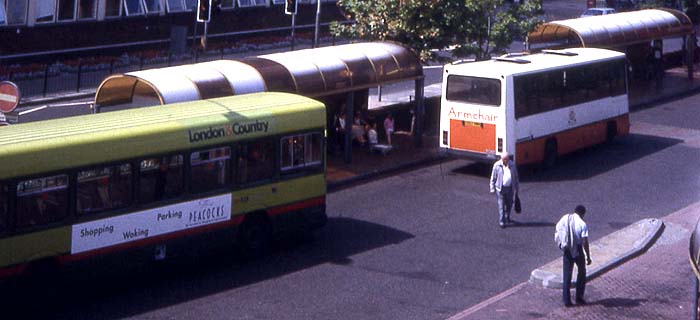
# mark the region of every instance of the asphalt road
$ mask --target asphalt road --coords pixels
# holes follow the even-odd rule
[[[591,238],[595,240],[643,218],[662,217],[700,200],[700,181],[696,164],[700,156],[700,116],[697,112],[700,96],[693,96],[632,113],[632,134],[608,145],[591,148],[563,158],[553,169],[545,171],[522,169],[523,174],[521,190],[524,212],[514,217],[518,224],[504,230],[498,228],[494,197],[487,192],[488,167],[463,160],[455,160],[372,181],[330,194],[328,198],[329,225],[312,235],[279,244],[273,253],[258,260],[246,262],[236,259],[226,245],[212,251],[203,251],[158,264],[146,261],[114,261],[110,264],[78,270],[53,283],[36,283],[0,293],[3,310],[25,317],[49,318],[230,319],[444,319],[528,279],[530,271],[556,258],[559,254],[552,241],[553,226],[559,216],[580,203],[587,206]]]

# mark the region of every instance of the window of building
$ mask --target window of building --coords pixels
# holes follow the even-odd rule
[[[161,10],[160,4],[160,0],[145,0],[145,8],[147,13],[152,14],[159,13]]]
[[[240,144],[238,151],[238,158],[236,174],[236,180],[237,184],[250,184],[271,179],[274,174],[274,163],[275,147],[274,140],[269,139]]]
[[[197,6],[198,5],[198,1],[196,0],[185,0],[185,2],[186,10],[190,11],[194,10]]]
[[[105,0],[105,16],[108,17],[117,17],[121,16],[121,14],[122,0]]]
[[[16,223],[18,227],[25,227],[41,225],[62,220],[67,217],[68,209],[68,176],[64,174],[31,179],[19,182],[17,186],[17,211]]]
[[[480,104],[494,106],[499,106],[501,101],[501,85],[500,80],[466,76],[448,76],[446,98],[449,101],[453,101]]]
[[[281,138],[281,165],[280,167],[283,172],[301,168],[317,166],[321,165],[322,161],[321,157],[322,137],[320,133],[311,133],[309,134],[305,134],[292,136],[288,136]]]
[[[35,18],[37,23],[41,23],[54,22],[55,20],[56,4],[56,0],[47,0],[41,1],[36,3],[34,8],[35,14]]]
[[[77,181],[77,210],[78,214],[86,214],[121,208],[129,206],[132,202],[132,171],[130,163],[119,165],[109,166],[78,172]]]
[[[183,190],[183,161],[184,157],[181,155],[173,155],[147,159],[140,162],[139,197],[140,203],[146,203],[166,199],[174,198],[181,194]]]
[[[124,6],[126,15],[129,16],[141,15],[145,13],[144,12],[143,4],[142,0],[124,0]]]
[[[4,232],[7,228],[8,224],[8,215],[9,211],[8,210],[9,206],[8,202],[9,200],[8,193],[8,189],[7,185],[3,183],[4,184],[0,184],[0,233]]]
[[[75,0],[59,0],[58,5],[58,21],[66,21],[75,20],[75,13],[76,11]]]
[[[229,9],[234,8],[235,4],[235,0],[222,0],[221,3],[221,8],[224,9]]]
[[[6,13],[7,15],[6,20],[8,25],[15,25],[26,24],[28,5],[28,0],[6,0]]]
[[[247,7],[262,6],[266,6],[268,0],[238,0],[238,4],[240,8]]]
[[[168,12],[180,12],[185,10],[185,4],[183,0],[167,0],[166,5]]]
[[[97,9],[96,0],[81,0],[79,1],[78,12],[78,18],[81,19],[96,19],[97,15]]]
[[[6,22],[6,17],[5,4],[3,1],[0,6],[0,25],[4,25]]]
[[[198,193],[221,188],[229,184],[229,176],[228,174],[230,166],[231,151],[229,147],[221,147],[191,153],[190,157],[191,173],[191,192]]]

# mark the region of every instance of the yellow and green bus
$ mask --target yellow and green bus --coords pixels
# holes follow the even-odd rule
[[[174,242],[222,233],[249,250],[262,250],[275,236],[322,227],[326,221],[325,139],[326,129],[325,106],[320,102],[293,94],[277,93],[260,93],[82,116],[3,127],[0,131],[0,277],[21,274],[35,266],[57,263],[64,264],[87,260],[110,253],[148,252],[158,259],[166,257],[166,247]]]

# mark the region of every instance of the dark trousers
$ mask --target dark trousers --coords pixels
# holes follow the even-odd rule
[[[576,280],[576,300],[583,299],[585,291],[586,273],[586,266],[584,252],[582,246],[578,245],[578,256],[574,258],[568,250],[565,250],[563,256],[563,301],[565,304],[571,302],[570,297],[570,288],[574,262],[578,268],[578,272]]]
[[[510,213],[513,203],[514,196],[512,187],[503,186],[500,192],[497,192],[497,199],[499,214],[499,224],[503,225],[507,223],[508,220],[510,220]]]

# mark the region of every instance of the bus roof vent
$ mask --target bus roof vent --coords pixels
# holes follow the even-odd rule
[[[532,62],[528,60],[522,58],[525,57],[529,54],[525,53],[508,53],[492,59],[498,61],[517,63],[520,64],[526,64]]]
[[[573,52],[564,50],[559,50],[545,49],[541,51],[541,52],[545,54],[552,54],[566,56],[578,56],[578,53]]]
[[[472,58],[473,59],[462,59],[454,61],[450,64],[454,65],[457,65],[467,63],[474,62],[477,60]]]
[[[497,57],[492,60],[498,61],[515,63],[520,64],[527,64],[532,62],[529,60],[518,58],[501,57]]]

